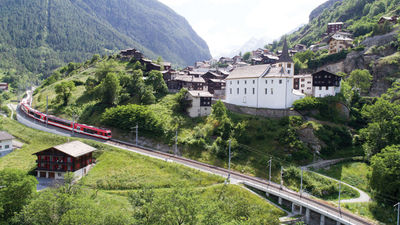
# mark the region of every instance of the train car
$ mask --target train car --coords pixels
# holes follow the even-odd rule
[[[81,124],[77,123],[74,127],[75,127],[74,131],[78,133],[80,133],[95,137],[103,139],[110,139],[112,136],[111,131],[107,129],[103,128],[99,128],[91,126],[85,124]]]
[[[56,117],[52,116],[48,116],[47,118],[48,124],[62,128],[67,130],[71,130],[72,132],[72,126],[73,122],[71,121],[66,120]]]

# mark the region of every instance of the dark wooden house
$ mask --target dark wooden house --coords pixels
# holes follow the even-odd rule
[[[318,72],[312,74],[313,80],[313,84],[314,88],[315,86],[320,87],[318,86],[325,87],[334,86],[339,87],[340,85],[341,77],[335,74],[328,72],[324,70],[322,70]]]
[[[207,88],[205,80],[203,78],[199,77],[198,78],[193,76],[184,75],[180,75],[175,78],[167,83],[168,89],[172,91],[179,90],[183,88],[185,88],[189,90],[196,90],[200,91],[207,90]]]
[[[88,145],[78,141],[74,141],[52,147],[33,154],[37,156],[37,167],[36,171],[37,173],[37,177],[49,178],[54,179],[63,179],[66,172],[70,172],[74,173],[76,177],[81,177],[87,174],[92,165],[93,161],[92,154],[96,149]]]

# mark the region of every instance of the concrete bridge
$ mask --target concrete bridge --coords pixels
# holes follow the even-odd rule
[[[373,224],[373,223],[347,213],[343,213],[338,209],[336,207],[336,211],[333,207],[327,207],[326,202],[320,201],[306,197],[303,197],[298,193],[284,188],[284,189],[277,188],[277,183],[270,186],[256,184],[253,182],[243,181],[242,183],[246,186],[266,193],[266,197],[276,202],[281,206],[286,209],[291,209],[290,211],[295,214],[301,215],[304,222],[309,225],[344,225],[367,224]]]

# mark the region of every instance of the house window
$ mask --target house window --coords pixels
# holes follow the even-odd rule
[[[287,66],[289,68],[291,68],[291,63],[288,63]]]
[[[2,149],[2,146],[0,144],[0,149]]]
[[[271,95],[273,95],[273,88],[271,88]]]
[[[330,87],[326,86],[326,90],[329,90],[329,88]]]
[[[239,94],[239,88],[237,88],[237,94]]]
[[[68,157],[67,160],[67,162],[71,163],[72,162],[72,158],[70,157]]]
[[[5,149],[8,149],[9,147],[9,145],[5,145]]]
[[[306,82],[309,84],[311,84],[311,81]]]
[[[300,80],[303,82],[306,80],[303,78]]]
[[[268,93],[268,89],[266,87],[265,89],[265,95],[269,94]]]
[[[255,88],[253,88],[253,96],[255,93]]]
[[[280,78],[279,83],[280,84],[282,84],[282,80]]]
[[[232,88],[230,88],[230,94],[232,94]]]
[[[253,84],[255,84],[255,80],[253,80]]]
[[[282,67],[282,64],[277,65],[280,67]]]
[[[319,90],[322,90],[322,87],[320,85]]]
[[[301,87],[305,87],[305,85],[303,84],[301,84]]]
[[[247,94],[247,88],[244,88],[244,94]]]

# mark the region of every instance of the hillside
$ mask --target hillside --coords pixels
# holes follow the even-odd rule
[[[80,0],[69,1],[57,0],[24,0],[20,1],[0,0],[0,59],[0,72],[8,73],[8,81],[13,80],[16,76],[28,73],[44,76],[50,74],[52,70],[68,62],[82,62],[95,53],[104,54],[127,48],[137,48],[150,58],[161,56],[164,60],[169,61],[177,65],[187,65],[199,60],[204,60],[211,57],[207,44],[193,30],[186,20],[164,5],[156,0],[114,0],[110,1]],[[26,77],[20,80],[27,82]],[[34,81],[32,74],[30,81]]]

